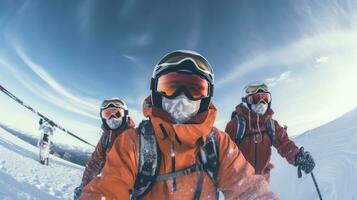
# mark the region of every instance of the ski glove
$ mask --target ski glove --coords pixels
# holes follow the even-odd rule
[[[299,153],[296,155],[295,160],[295,164],[298,168],[298,176],[300,179],[302,175],[301,170],[305,172],[306,174],[311,173],[315,166],[315,164],[314,160],[311,155],[308,151],[304,151],[304,147],[302,147],[299,149]]]
[[[81,182],[80,186],[76,187],[74,190],[74,198],[73,196],[74,200],[78,200],[80,196],[84,186],[83,185]]]

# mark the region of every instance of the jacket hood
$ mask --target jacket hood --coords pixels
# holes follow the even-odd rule
[[[170,149],[171,142],[178,143],[178,146],[191,148],[198,146],[198,141],[202,138],[203,142],[205,142],[207,136],[210,132],[213,127],[214,122],[216,117],[216,109],[212,103],[211,103],[207,112],[200,113],[195,116],[188,122],[184,124],[174,124],[172,119],[170,115],[165,111],[156,107],[152,106],[150,95],[144,100],[143,109],[143,114],[150,119],[154,129],[159,144],[162,150],[166,149]]]

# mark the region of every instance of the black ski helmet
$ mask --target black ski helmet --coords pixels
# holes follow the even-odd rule
[[[158,63],[155,67],[152,77],[151,81],[151,85],[150,87],[152,92],[151,96],[154,107],[162,108],[162,95],[156,91],[158,79],[161,75],[171,72],[176,72],[182,70],[191,72],[207,80],[209,84],[209,96],[201,99],[201,104],[198,113],[206,111],[208,109],[211,99],[213,95],[214,83],[214,74],[212,69],[209,63],[203,56],[198,53],[193,51],[183,50],[178,50],[170,53],[164,56]]]

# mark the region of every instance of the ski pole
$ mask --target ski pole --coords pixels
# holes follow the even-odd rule
[[[312,171],[311,174],[311,176],[313,180],[314,184],[319,196],[319,199],[322,200],[322,198],[318,185],[314,175]]]
[[[31,107],[27,105],[22,101],[14,95],[7,90],[2,86],[0,84],[0,90],[8,96],[14,100],[21,105],[28,109],[32,112],[36,114],[47,121],[51,124],[52,124],[59,129],[70,135],[83,142],[93,147],[95,147],[95,146],[86,141],[60,126],[45,116]]]

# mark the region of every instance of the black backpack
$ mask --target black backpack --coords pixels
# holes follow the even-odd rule
[[[176,183],[176,177],[187,175],[194,172],[198,172],[199,176],[194,196],[194,200],[198,200],[200,197],[203,185],[203,172],[206,172],[217,189],[217,199],[218,197],[218,190],[217,177],[219,164],[218,155],[218,144],[215,131],[212,129],[207,138],[205,143],[203,145],[203,140],[200,140],[200,149],[198,157],[199,162],[186,168],[168,173],[159,175],[161,160],[161,151],[156,140],[154,130],[150,121],[149,120],[145,120],[140,123],[138,130],[139,136],[139,158],[138,165],[139,163],[138,172],[133,191],[131,191],[132,199],[141,199],[150,191],[157,181],[172,179],[174,184]]]
[[[236,121],[237,125],[237,129],[235,135],[236,136],[235,143],[238,145],[242,142],[245,137],[247,137],[246,133],[247,131],[246,125],[247,125],[246,119],[242,116],[235,112],[233,112],[232,115],[232,119],[234,118]],[[267,130],[262,132],[263,134],[267,134],[270,138],[270,143],[271,147],[274,143],[275,139],[275,124],[273,119],[272,118],[268,118],[266,126],[267,126]]]

